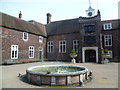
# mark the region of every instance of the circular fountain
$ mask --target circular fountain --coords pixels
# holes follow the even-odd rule
[[[26,75],[29,82],[34,84],[41,85],[51,85],[49,86],[56,85],[65,85],[78,84],[83,85],[83,82],[87,80],[88,78],[88,69],[86,67],[73,65],[44,65],[40,66],[37,66],[31,67],[26,70]]]

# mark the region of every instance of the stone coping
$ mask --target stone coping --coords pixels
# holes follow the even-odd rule
[[[65,76],[74,75],[83,74],[88,72],[88,69],[87,68],[83,66],[71,65],[42,65],[40,66],[34,66],[27,69],[26,68],[26,72],[28,72],[30,74],[42,75],[49,76]],[[73,72],[61,73],[52,73],[48,74],[43,72],[35,72],[31,70],[38,68],[52,67],[62,67],[60,66],[67,67],[71,67],[80,68],[84,68],[85,70]]]

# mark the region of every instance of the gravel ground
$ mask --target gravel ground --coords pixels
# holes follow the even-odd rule
[[[19,64],[15,65],[1,66],[0,65],[0,69],[2,66],[2,76],[0,77],[0,81],[2,81],[2,88],[43,88],[43,86],[37,86],[29,84],[24,82],[19,79],[18,75],[20,72],[23,76],[26,72],[26,70],[28,67],[41,65],[45,65],[60,64],[58,65],[63,64],[78,65],[87,67],[89,70],[93,72],[93,80],[90,82],[85,84],[85,86],[83,87],[76,86],[76,88],[118,88],[118,63],[112,63],[104,64],[88,63],[79,63],[73,64],[69,63],[57,62],[37,62],[35,63]]]

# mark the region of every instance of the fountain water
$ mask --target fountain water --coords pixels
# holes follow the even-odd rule
[[[65,85],[78,84],[83,85],[83,82],[87,80],[88,78],[88,69],[86,67],[74,65],[44,65],[40,66],[37,66],[31,67],[26,70],[26,75],[28,79],[29,82],[32,83],[39,85],[47,84],[48,85]]]

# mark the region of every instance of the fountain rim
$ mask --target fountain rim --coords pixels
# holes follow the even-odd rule
[[[27,72],[30,74],[42,75],[49,76],[65,76],[74,75],[83,74],[88,72],[88,69],[87,68],[83,66],[73,65],[42,65],[38,66],[33,66],[26,69],[26,73]],[[84,68],[85,70],[73,72],[61,73],[52,73],[48,74],[41,72],[35,72],[31,70],[37,68],[38,68],[42,67],[40,68],[45,67],[59,67],[60,66],[73,67]]]

